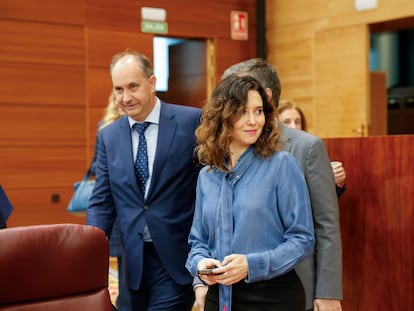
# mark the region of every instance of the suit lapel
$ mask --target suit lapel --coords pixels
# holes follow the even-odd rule
[[[155,156],[150,188],[149,191],[148,196],[149,198],[157,181],[160,177],[162,167],[167,160],[176,130],[177,123],[176,125],[175,113],[172,108],[165,103],[161,102],[161,106],[159,123],[159,127],[157,143],[157,147]]]

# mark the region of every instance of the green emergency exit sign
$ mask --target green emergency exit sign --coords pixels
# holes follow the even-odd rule
[[[141,30],[142,32],[151,33],[160,33],[164,34],[168,33],[168,24],[165,22],[151,21],[147,21],[143,20],[142,22],[141,20]]]

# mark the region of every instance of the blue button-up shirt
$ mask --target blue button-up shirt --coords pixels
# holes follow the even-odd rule
[[[253,282],[270,279],[285,273],[292,269],[299,261],[311,252],[314,244],[314,233],[310,202],[307,187],[300,167],[295,158],[287,152],[281,151],[268,158],[264,159],[255,156],[251,147],[242,156],[229,175],[217,169],[208,171],[208,167],[203,168],[199,175],[197,187],[196,208],[192,227],[189,238],[191,247],[186,266],[193,276],[197,276],[197,263],[204,258],[215,258],[222,261],[225,256],[233,253],[246,254],[248,265],[248,275],[245,282]]]

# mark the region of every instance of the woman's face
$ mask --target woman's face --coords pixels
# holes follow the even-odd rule
[[[233,122],[233,126],[232,141],[230,145],[231,151],[240,153],[247,149],[248,147],[256,142],[260,136],[265,123],[265,116],[263,110],[263,104],[262,99],[260,95],[257,91],[251,90],[248,93],[247,101],[244,112],[239,119],[237,119]]]
[[[281,113],[280,114],[280,119],[287,127],[294,128],[300,130],[302,130],[302,120],[300,115],[296,109],[286,109]]]

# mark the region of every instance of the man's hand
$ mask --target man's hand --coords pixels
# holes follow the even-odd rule
[[[196,285],[198,286],[194,288],[195,296],[195,301],[199,311],[204,311],[205,301],[206,295],[208,290],[208,286],[202,285]]]
[[[315,299],[314,302],[314,311],[342,311],[341,302],[340,300],[328,299]]]

